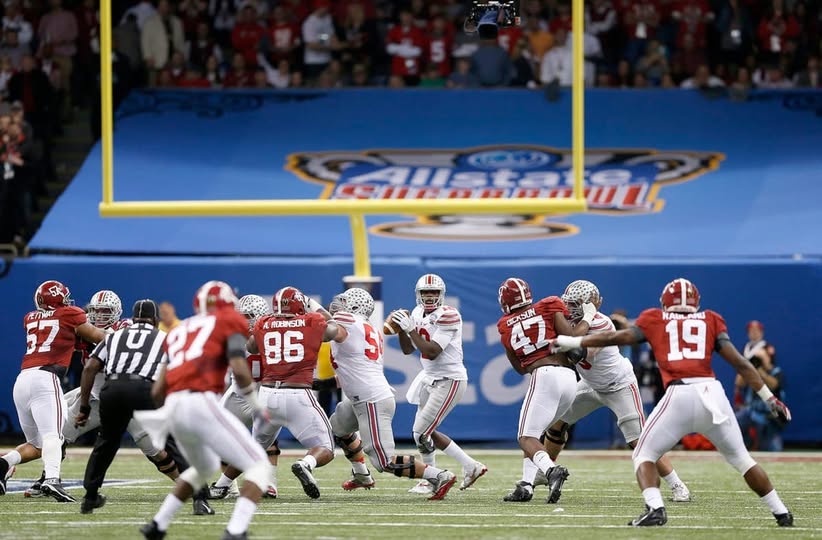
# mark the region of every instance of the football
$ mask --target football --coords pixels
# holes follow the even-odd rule
[[[410,315],[410,311],[402,309],[400,310],[395,310],[389,313],[384,323],[383,328],[383,333],[386,335],[393,335],[397,334],[401,329],[391,320],[394,313],[398,311],[404,312]]]

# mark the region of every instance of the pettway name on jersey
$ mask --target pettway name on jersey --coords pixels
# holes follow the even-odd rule
[[[502,145],[448,150],[372,150],[360,152],[323,152],[290,154],[286,168],[302,179],[326,184],[322,199],[519,199],[523,198],[566,199],[573,197],[571,150],[529,145]],[[584,178],[584,190],[589,212],[621,215],[660,212],[665,203],[657,197],[661,185],[692,179],[717,168],[724,155],[711,152],[636,150],[595,150],[586,150]],[[568,224],[545,222],[544,216],[444,216],[420,217],[414,222],[380,224],[371,228],[371,232],[403,238],[428,238],[462,240],[497,240],[542,238],[579,232],[577,228]]]

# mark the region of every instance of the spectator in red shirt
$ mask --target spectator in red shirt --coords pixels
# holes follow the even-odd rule
[[[567,34],[571,33],[572,27],[571,6],[566,2],[562,2],[557,5],[557,14],[549,22],[549,30],[552,34],[556,34],[559,29],[564,29]]]
[[[257,14],[253,6],[249,5],[245,5],[240,12],[236,23],[232,31],[232,45],[235,51],[242,54],[247,66],[256,66],[256,57],[258,48],[265,31],[261,25],[257,22]]]
[[[706,28],[714,19],[714,14],[710,9],[706,0],[680,0],[673,10],[671,15],[674,20],[678,22],[678,28],[676,42],[677,47],[681,47],[686,35],[690,35],[697,47],[702,48],[707,47],[706,36]]]
[[[231,70],[226,75],[223,82],[223,86],[226,88],[241,87],[252,87],[254,80],[254,73],[248,69],[246,64],[244,55],[238,52],[236,52],[233,57]]]
[[[643,53],[648,40],[656,37],[656,33],[660,23],[661,15],[660,7],[655,0],[638,0],[631,3],[624,13],[623,18],[627,40],[624,53],[624,57],[633,65]]]
[[[414,25],[413,15],[409,9],[401,9],[399,19],[399,23],[392,27],[388,33],[386,50],[392,57],[391,75],[403,78],[406,85],[415,86],[419,83],[420,77],[422,53],[426,45],[425,37],[422,31]]]
[[[301,42],[300,37],[300,30],[298,26],[292,19],[282,4],[279,4],[274,7],[267,34],[268,44],[270,48],[270,52],[269,56],[272,63],[277,64],[282,60],[286,60],[292,62],[296,60],[295,51]]]
[[[453,33],[446,20],[443,16],[438,16],[433,19],[429,32],[429,37],[426,58],[427,65],[434,66],[441,77],[446,77],[450,74],[452,67]],[[443,87],[445,82],[443,79]]]
[[[799,35],[800,28],[796,18],[784,9],[782,0],[772,0],[772,7],[770,13],[759,22],[758,35],[761,49],[770,60],[776,60],[785,49],[787,40],[795,38]]]
[[[497,40],[498,45],[511,55],[515,52],[518,43],[523,36],[523,30],[521,26],[514,26],[510,27],[499,28]]]

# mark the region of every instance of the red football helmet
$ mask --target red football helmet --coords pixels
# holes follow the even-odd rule
[[[202,315],[219,308],[225,307],[229,306],[236,309],[238,305],[238,299],[232,288],[226,283],[222,281],[208,281],[200,287],[195,295],[193,304],[195,314]]]
[[[60,282],[55,280],[48,280],[39,285],[35,291],[34,298],[34,303],[39,310],[51,311],[63,306],[73,305],[73,301],[70,296],[71,294],[69,288]]]
[[[306,306],[307,300],[301,291],[294,287],[284,287],[277,291],[272,299],[272,305],[275,316],[296,316],[306,314]]]
[[[669,312],[694,313],[699,310],[700,300],[699,292],[693,283],[684,278],[677,278],[666,285],[661,294],[660,301],[663,310]]]
[[[513,277],[505,280],[499,288],[499,294],[498,298],[500,306],[503,312],[507,314],[529,305],[532,303],[532,295],[529,284],[522,279]]]

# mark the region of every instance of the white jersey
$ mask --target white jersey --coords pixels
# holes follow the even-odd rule
[[[433,360],[425,358],[421,355],[420,360],[423,369],[427,376],[436,380],[445,378],[457,380],[467,380],[467,372],[463,363],[462,334],[462,319],[458,310],[450,306],[442,306],[426,315],[422,307],[417,305],[411,315],[419,334],[426,340],[438,343],[442,348],[442,352]]]
[[[332,319],[345,327],[349,335],[343,343],[330,341],[332,365],[335,369],[338,382],[345,395],[353,402],[374,402],[394,396],[384,374],[383,341],[381,333],[374,329],[370,323],[359,316],[346,312],[337,312]]]
[[[611,392],[625,387],[636,381],[631,362],[621,354],[618,346],[607,346],[602,348],[589,348],[587,360],[577,363],[576,368],[579,374],[594,390],[604,392]],[[589,335],[603,332],[614,331],[615,327],[610,318],[601,313],[597,312],[590,326]]]

